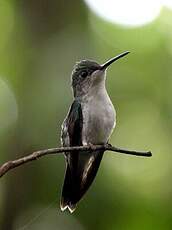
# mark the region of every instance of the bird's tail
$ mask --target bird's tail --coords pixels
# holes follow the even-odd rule
[[[103,155],[103,151],[97,151],[94,153],[86,153],[82,153],[78,154],[77,158],[77,165],[76,162],[76,154],[71,155],[71,158],[72,158],[73,155],[75,158],[75,165],[71,163],[71,159],[70,160],[67,164],[65,178],[63,186],[61,199],[60,206],[62,211],[63,211],[68,208],[71,213],[76,209],[76,206],[78,202],[82,197],[88,189],[92,183],[95,177],[97,172]]]

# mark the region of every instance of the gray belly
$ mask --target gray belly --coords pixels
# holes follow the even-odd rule
[[[115,111],[113,106],[109,98],[108,97],[105,104],[101,101],[92,101],[85,105],[83,109],[83,130],[82,134],[83,138],[83,144],[86,145],[90,143],[95,144],[104,144],[108,141],[111,134],[116,123],[115,115]]]

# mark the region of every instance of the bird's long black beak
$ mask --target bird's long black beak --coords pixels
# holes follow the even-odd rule
[[[112,58],[103,64],[101,66],[100,70],[104,70],[108,68],[107,67],[117,60],[125,56],[131,52],[127,51],[125,52],[120,54]]]

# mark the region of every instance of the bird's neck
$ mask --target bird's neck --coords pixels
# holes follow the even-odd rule
[[[100,98],[98,99],[108,96],[107,93],[105,85],[105,81],[103,81],[99,82],[100,83],[94,85],[89,89],[88,93],[84,95],[80,98],[82,102],[86,102],[92,100],[96,100],[96,98]]]

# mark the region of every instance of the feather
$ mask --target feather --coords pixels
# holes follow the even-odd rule
[[[101,161],[103,155],[103,151],[88,152],[82,152],[76,151],[71,153],[65,153],[66,165],[66,171],[65,178],[63,186],[60,206],[62,211],[68,208],[70,212],[74,211],[78,202],[82,197],[88,189],[92,183],[95,177]],[[82,141],[83,116],[81,103],[77,100],[75,100],[72,105],[62,127],[62,142],[63,146],[79,146],[83,144]]]

